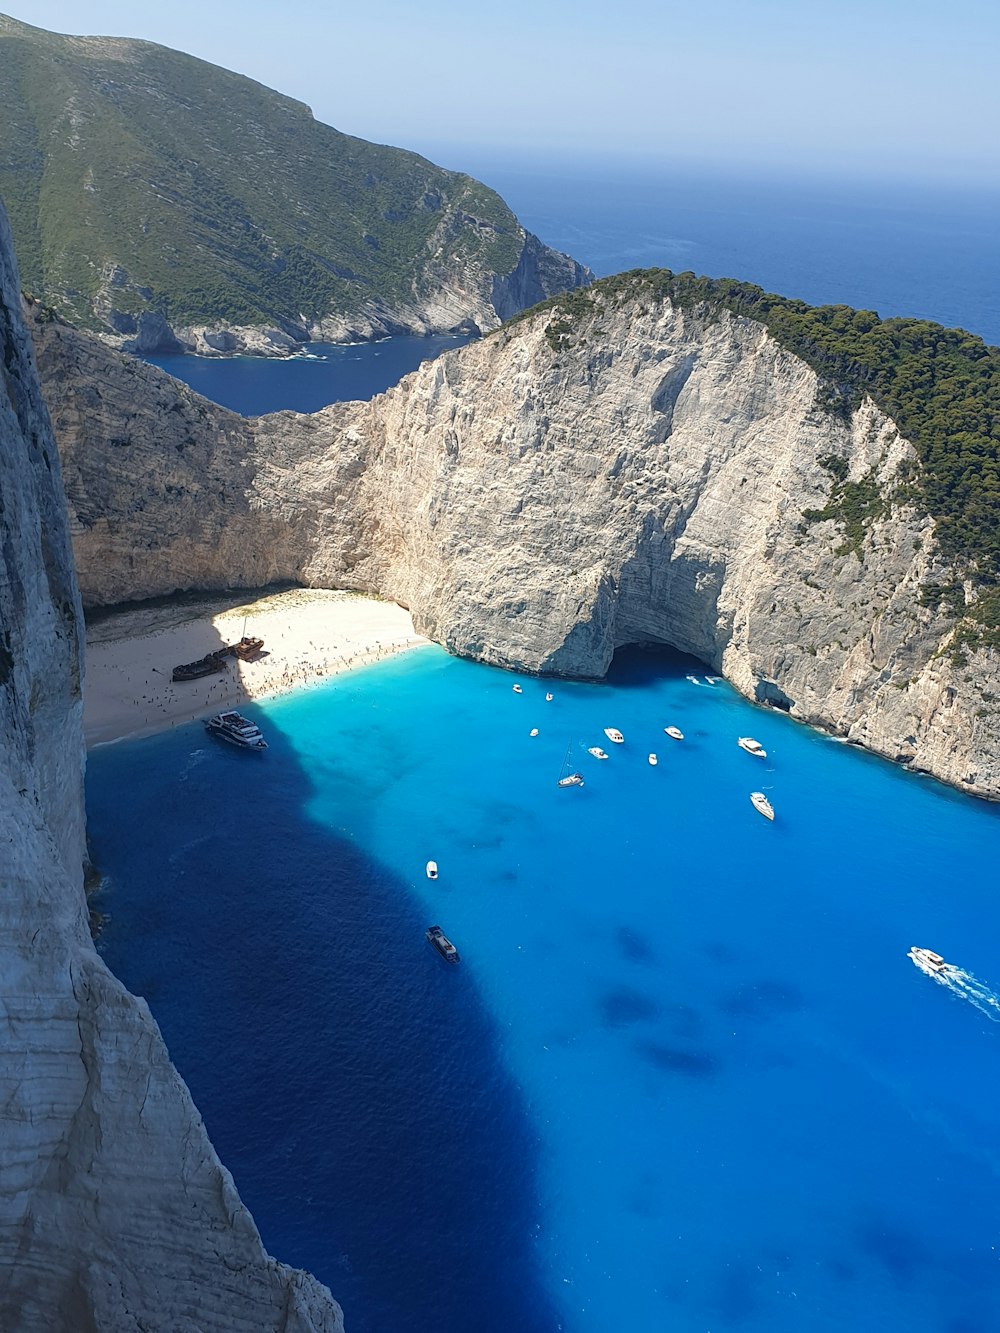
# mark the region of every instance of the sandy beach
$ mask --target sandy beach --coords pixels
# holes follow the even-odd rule
[[[397,652],[429,643],[415,632],[409,613],[397,605],[346,592],[295,589],[241,602],[236,597],[181,599],[174,603],[130,609],[102,616],[87,629],[84,729],[88,748],[123,738],[155,732],[231,707],[320,681],[336,673],[372,663]],[[186,682],[171,683],[172,667],[196,660],[226,644],[236,643],[244,634],[264,639],[264,649],[255,660],[243,662],[231,657],[225,672]]]

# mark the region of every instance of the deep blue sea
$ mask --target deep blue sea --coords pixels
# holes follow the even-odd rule
[[[624,654],[607,684],[545,684],[465,662],[429,647],[253,710],[272,746],[262,757],[213,743],[197,725],[92,752],[88,785],[92,852],[108,878],[103,954],[129,987],[145,996],[270,1249],[287,1261],[312,1268],[344,1302],[350,1333],[763,1332],[905,1329],[912,1333],[979,1333],[1000,1326],[1000,1031],[997,881],[1000,812],[754,707],[676,655]],[[983,980],[948,989],[920,973],[905,956],[912,943],[932,947]],[[440,923],[462,951],[462,965],[449,968],[424,941],[427,924]],[[763,788],[777,812],[771,825],[750,807],[749,791]],[[764,762],[736,748],[737,735],[754,734],[769,750]],[[583,789],[556,787],[569,764],[586,774]],[[624,731],[623,747],[605,741],[604,726]],[[605,763],[585,753],[592,743],[612,752]],[[437,882],[423,875],[429,857],[440,862]]]
[[[1000,912],[996,897],[1000,812],[749,705],[690,659],[624,653],[604,685],[523,683],[429,647],[252,710],[272,744],[264,757],[213,744],[197,726],[92,751],[87,784],[92,852],[105,876],[103,954],[131,988],[145,996],[271,1251],[318,1273],[344,1304],[350,1333],[840,1333],[844,1330],[973,1333],[1000,1328]],[[574,175],[485,162],[458,162],[500,189],[532,230],[604,273],[648,263],[744,278],[790,295],[940,319],[1000,343],[1000,234],[994,197],[823,185]],[[372,395],[454,340],[406,339],[359,348],[313,348],[325,361],[164,360],[200,391],[246,414]],[[921,974],[905,956],[913,943],[937,949],[965,971],[949,989]],[[463,964],[449,969],[423,939],[429,923],[440,923],[462,950]],[[778,814],[770,825],[748,803],[751,789],[765,789]],[[738,734],[755,734],[770,754],[763,763],[736,748]],[[586,774],[582,790],[555,786],[569,764]],[[612,724],[627,736],[621,748],[603,739]],[[591,743],[611,751],[604,764],[585,753]]]
[[[745,173],[697,174],[689,168],[655,172],[618,165],[517,159],[484,152],[446,161],[478,175],[501,193],[528,229],[604,276],[631,268],[658,266],[753,282],[777,293],[817,304],[841,303],[876,311],[882,316],[913,316],[967,329],[1000,346],[1000,183],[985,187],[814,178],[805,180]]]
[[[467,335],[404,337],[357,345],[305,343],[295,357],[276,359],[254,357],[210,358],[176,354],[145,358],[207,397],[247,417],[282,410],[314,412],[331,403],[356,399],[369,399],[391,387],[426,360],[470,341]]]

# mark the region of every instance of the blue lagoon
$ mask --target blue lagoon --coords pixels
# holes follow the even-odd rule
[[[212,743],[197,727],[92,753],[88,804],[93,853],[106,877],[103,950],[111,966],[148,1001],[271,1251],[320,1275],[343,1302],[351,1331],[746,1329],[753,1333],[903,1327],[920,1332],[994,1327],[1000,1316],[995,1270],[998,1158],[992,1111],[999,1093],[995,875],[1000,812],[759,709],[678,655],[623,653],[604,685],[521,679],[426,648],[252,710],[272,744],[262,763]],[[975,995],[937,985],[905,957],[912,944],[931,947],[984,981]],[[447,967],[423,938],[438,922],[463,953],[460,967]],[[777,812],[771,825],[751,808],[749,792],[763,789]],[[557,788],[567,755],[586,785]],[[766,762],[736,747],[750,733],[766,745]],[[604,727],[622,730],[625,745],[606,745]]]

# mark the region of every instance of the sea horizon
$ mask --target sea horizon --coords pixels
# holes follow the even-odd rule
[[[892,188],[877,183],[784,175],[763,179],[752,174],[634,170],[602,160],[592,161],[455,149],[469,154],[443,164],[471,171],[503,196],[525,227],[547,244],[589,266],[598,278],[634,268],[659,267],[739,280],[815,305],[846,304],[890,317],[925,319],[971,332],[1000,346],[1000,289],[981,280],[984,273],[1000,272],[1000,189],[908,185]],[[330,403],[372,396],[389,388],[424,361],[470,340],[465,335],[404,336],[358,344],[303,344],[298,348],[323,359],[207,358],[176,354],[145,357],[209,398],[247,416],[285,409],[313,412]]]
[[[1000,1323],[993,1268],[995,1156],[988,1116],[1000,1086],[995,1050],[1000,991],[993,867],[1000,848],[1000,810],[751,704],[699,663],[670,652],[618,654],[606,683],[545,683],[426,651],[249,709],[273,745],[260,768],[188,728],[92,754],[87,791],[94,852],[104,876],[102,953],[128,986],[146,997],[270,1251],[319,1275],[343,1303],[351,1333],[491,1333],[739,1329],[744,1333],[906,1326],[913,1333],[957,1333]],[[535,182],[521,200],[503,191],[529,227],[597,267],[634,249],[640,262],[720,272],[820,303],[839,300],[880,311],[901,292],[915,317],[938,318],[1000,341],[995,298],[980,280],[995,243],[976,228],[946,244],[936,204],[898,219],[869,206],[834,217],[817,193],[795,215],[781,197],[745,198],[743,215],[717,208],[724,182],[697,186],[671,222],[657,185],[636,215],[638,238],[623,231],[631,205]],[[270,407],[289,406],[288,367],[322,397],[329,362],[263,363]],[[906,956],[913,945],[938,950],[959,969],[949,986],[922,974]],[[199,390],[240,405],[239,363],[218,361]],[[423,939],[439,923],[462,951],[461,966],[448,969]],[[359,369],[384,357],[384,344],[351,349]],[[555,786],[569,761],[585,775],[583,789]],[[777,813],[769,825],[748,801],[763,789]],[[766,762],[735,746],[746,733],[765,743]],[[128,835],[142,821],[157,831],[146,848]],[[603,740],[610,725],[624,730],[624,748]]]

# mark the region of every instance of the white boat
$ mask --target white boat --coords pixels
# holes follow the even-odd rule
[[[664,728],[664,733],[676,740],[681,741],[685,738],[680,729],[674,726],[668,726]]]
[[[751,737],[739,737],[737,741],[738,746],[749,754],[762,758],[766,758],[766,752],[762,745],[758,741]]]
[[[714,686],[722,678],[717,676],[706,676],[706,680],[709,684]]]
[[[429,880],[436,880],[438,877],[438,866],[436,861],[431,860],[426,863],[426,875]]]
[[[751,802],[756,810],[768,820],[773,821],[775,817],[773,808],[764,793],[760,792],[752,792],[750,795]]]
[[[600,746],[588,747],[588,753],[599,760],[606,760],[610,757]]]
[[[559,787],[584,786],[584,779],[582,774],[576,772],[561,778],[556,782]]]
[[[518,684],[512,685],[512,691],[517,694],[522,694],[523,692],[522,687]]]
[[[697,685],[701,685],[702,683],[697,676],[690,674],[689,673],[686,677],[687,680],[693,684]]]
[[[928,949],[914,946],[909,950],[907,955],[921,971],[930,976],[937,977],[952,971],[952,965],[948,964],[941,955]]]
[[[624,743],[624,736],[618,729],[611,727],[604,729],[604,733],[610,741],[616,744],[620,744]]]
[[[548,702],[553,700],[553,694],[549,691],[545,696],[545,700]]]
[[[538,736],[539,732],[539,728],[534,728],[529,732],[529,736],[533,738]]]
[[[658,762],[657,754],[651,752],[648,756],[648,763],[652,766],[657,766]]]
[[[218,736],[239,747],[259,751],[266,750],[268,746],[257,726],[236,711],[227,711],[207,719],[204,724],[206,731]]]

